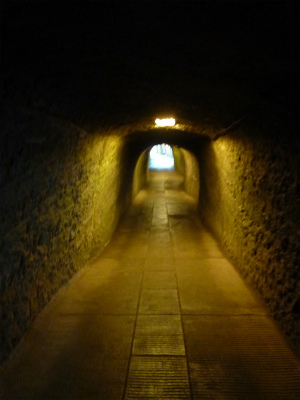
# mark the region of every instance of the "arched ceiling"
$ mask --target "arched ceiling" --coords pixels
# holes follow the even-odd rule
[[[195,130],[191,126],[183,125],[179,125],[174,128],[154,128],[139,130],[141,129],[133,129],[132,133],[126,136],[126,143],[129,150],[134,154],[140,155],[144,150],[148,149],[157,144],[162,143],[168,143],[166,144],[182,147],[196,154],[200,147],[212,139],[212,138],[208,133]]]
[[[102,125],[134,124],[153,119],[157,116],[172,115],[178,119],[190,121],[194,124],[219,130],[244,116],[257,111],[259,115],[274,111],[288,121],[298,119],[299,29],[299,5],[295,2],[92,2],[87,1],[77,2],[14,2],[2,1],[1,68],[2,104],[9,104],[43,110],[71,121],[87,129],[96,129]]]

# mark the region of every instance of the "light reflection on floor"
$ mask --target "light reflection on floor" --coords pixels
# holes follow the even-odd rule
[[[149,165],[149,169],[156,170],[173,170],[174,168],[174,161],[172,148],[168,145],[164,144],[160,144],[160,145],[153,146],[153,147],[150,152]]]

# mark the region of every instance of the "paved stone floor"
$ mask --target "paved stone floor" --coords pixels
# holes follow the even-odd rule
[[[173,172],[157,172],[152,174],[152,183],[148,191],[141,191],[128,214],[121,223],[111,243],[102,254],[87,265],[56,297],[38,318],[9,362],[1,371],[1,399],[59,400],[130,399],[271,399],[300,399],[300,362],[289,349],[264,307],[223,255],[209,233],[201,226],[192,199],[179,189],[180,178]]]

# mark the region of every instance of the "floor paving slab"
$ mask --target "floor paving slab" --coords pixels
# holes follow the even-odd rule
[[[265,316],[212,316],[200,315],[196,316],[183,316],[184,330],[191,377],[192,394],[194,399],[213,399],[217,398],[232,399],[296,399],[300,392],[300,375],[299,360],[293,355],[275,326],[273,321]]]
[[[168,254],[163,257],[159,255],[148,254],[146,259],[145,262],[145,268],[149,271],[173,271],[174,269],[173,262],[173,258],[172,254]]]
[[[133,347],[133,355],[185,355],[185,348],[182,327],[181,319],[180,315],[140,315],[138,316]]]
[[[178,293],[177,289],[143,289],[139,308],[139,312],[143,314],[180,314],[180,309],[179,304]]]
[[[175,261],[175,267],[178,283],[182,312],[184,314],[194,313],[199,314],[211,313],[220,314],[224,313],[229,314],[237,314],[258,312],[262,313],[266,313],[266,309],[230,264],[225,258],[214,258],[213,262],[209,259],[188,259],[180,258]]]
[[[143,285],[145,289],[177,289],[177,282],[175,274],[175,272],[171,270],[172,271],[155,271],[151,270],[147,271],[147,269],[144,276],[144,280]]]
[[[126,392],[126,400],[135,399],[190,399],[190,393],[187,366],[185,357],[173,357],[169,356],[159,357],[151,357],[133,356],[131,362],[129,379]]]

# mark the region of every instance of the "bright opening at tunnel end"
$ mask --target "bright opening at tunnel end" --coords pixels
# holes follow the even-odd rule
[[[155,121],[156,125],[160,127],[173,126],[175,125],[175,119],[173,118],[166,118],[164,119],[156,119]]]
[[[163,143],[158,145],[152,147],[152,148],[149,155],[149,165],[148,165],[150,170],[174,170],[174,159],[172,147],[168,145]]]

